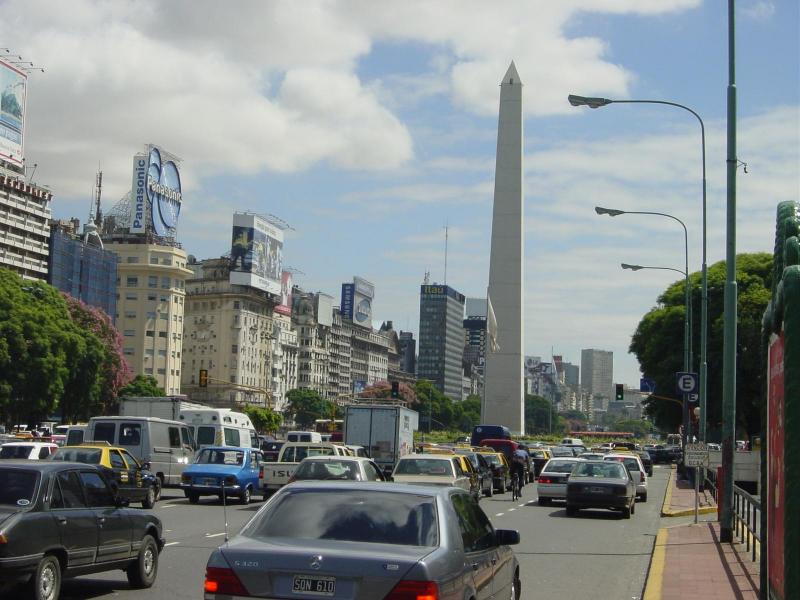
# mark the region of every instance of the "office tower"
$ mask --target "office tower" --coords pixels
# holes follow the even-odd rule
[[[462,365],[464,345],[464,333],[463,324],[465,297],[454,289],[446,285],[428,285],[422,284],[420,292],[419,354],[417,368],[417,378],[431,380],[437,388],[453,400],[460,401],[462,397]]]

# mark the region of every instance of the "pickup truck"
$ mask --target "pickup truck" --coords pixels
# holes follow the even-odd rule
[[[264,496],[271,494],[287,484],[290,478],[301,461],[308,456],[319,456],[323,455],[340,456],[350,455],[350,451],[346,447],[332,443],[320,442],[315,443],[305,442],[290,442],[282,445],[277,462],[263,462],[259,470],[259,486]]]

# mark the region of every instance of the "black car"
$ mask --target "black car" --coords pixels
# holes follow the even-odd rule
[[[568,516],[575,516],[580,509],[593,508],[598,508],[622,511],[624,517],[629,518],[635,511],[636,486],[630,473],[623,463],[615,461],[580,461],[575,465],[567,483],[566,498],[566,511]]]
[[[478,476],[480,493],[488,497],[493,496],[494,490],[493,471],[491,466],[488,462],[485,457],[478,453],[469,449],[454,448],[454,452],[466,456],[472,465]]]
[[[649,477],[653,477],[653,459],[648,451],[639,451],[637,453],[641,459],[642,462],[648,476]]]
[[[38,600],[58,600],[62,578],[113,570],[124,570],[131,585],[137,588],[149,588],[156,580],[159,554],[164,546],[161,520],[150,512],[127,508],[127,500],[115,496],[109,481],[98,466],[68,462],[10,460],[0,464],[0,541],[0,591],[21,584],[27,585],[27,590],[14,593],[13,598],[29,597]]]
[[[550,459],[548,452],[546,450],[539,448],[529,448],[529,452],[534,470],[534,478],[538,478],[539,474],[544,466]]]

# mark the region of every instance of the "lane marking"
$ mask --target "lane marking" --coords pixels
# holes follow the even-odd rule
[[[165,548],[167,546],[171,546],[176,545],[181,543],[177,541],[173,542],[170,542],[165,544]]]
[[[165,504],[161,504],[160,506],[159,504],[159,508],[170,508],[175,507],[180,505]]]
[[[662,600],[664,570],[666,555],[666,546],[668,538],[668,528],[661,528],[658,533],[655,540],[653,553],[643,595],[642,600]]]
[[[502,513],[498,513],[494,516],[500,517],[498,516],[502,516],[506,513],[500,512]]]
[[[225,533],[223,532],[222,533],[206,534],[205,536],[206,538],[210,538],[217,537],[225,535]]]
[[[516,510],[515,508],[510,508],[508,512],[512,512]]]

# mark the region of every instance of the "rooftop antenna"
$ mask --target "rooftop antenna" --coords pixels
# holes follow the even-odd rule
[[[423,284],[424,285],[429,285],[430,281],[430,271],[428,270],[426,270],[424,275]]]
[[[96,225],[99,230],[102,225],[102,217],[101,202],[102,186],[103,172],[99,170],[96,176],[96,189],[95,198],[96,206],[94,220]]]
[[[445,230],[445,245],[444,266],[444,285],[448,284],[447,283],[447,269],[448,247],[448,226],[447,222],[444,228]]]

